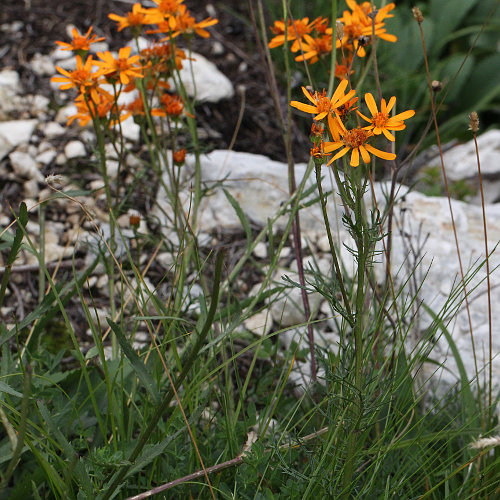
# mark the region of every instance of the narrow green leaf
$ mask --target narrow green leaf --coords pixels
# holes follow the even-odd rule
[[[13,389],[7,384],[3,382],[0,381],[0,392],[3,392],[17,397],[21,397],[24,395],[23,394]]]
[[[252,232],[248,220],[241,207],[237,200],[225,189],[223,189],[225,195],[228,200],[234,209],[245,231],[247,239],[247,251],[249,253],[252,242]]]
[[[0,288],[0,307],[3,303],[6,290],[9,279],[12,266],[16,258],[22,243],[26,226],[28,221],[27,205],[23,201],[20,206],[19,216],[17,218],[17,227],[15,236],[8,256],[6,262],[5,270]]]
[[[158,403],[160,399],[159,394],[155,386],[153,379],[146,369],[145,365],[130,344],[120,327],[109,318],[107,318],[107,322],[115,334],[124,354],[130,361],[138,377],[152,398],[155,403]]]

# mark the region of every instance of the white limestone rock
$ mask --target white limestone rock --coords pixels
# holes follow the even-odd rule
[[[417,286],[421,286],[418,297],[438,315],[449,300],[451,291],[460,286],[459,265],[447,198],[427,197],[414,191],[406,195],[404,199],[395,205],[395,229],[393,236],[392,268],[396,275],[396,284],[401,284],[413,273]],[[487,340],[488,320],[486,274],[485,266],[479,267],[484,258],[484,240],[481,208],[452,199],[452,204],[464,271],[471,281],[467,285],[476,352],[479,368],[484,367],[488,360],[488,344]],[[474,376],[473,348],[471,343],[468,319],[463,299],[460,293],[455,304],[459,310],[451,309],[445,322],[452,337],[457,345],[470,379]],[[458,381],[458,369],[446,339],[438,329],[438,341],[432,356],[438,363],[443,363],[446,369],[438,371],[441,388],[449,387]],[[500,265],[500,252],[494,249],[500,241],[500,204],[486,206],[488,238],[491,271]],[[493,334],[493,368],[495,385],[500,386],[500,359],[496,355],[500,350],[500,338]],[[490,275],[492,304],[500,303],[500,274],[497,269]],[[425,313],[421,315],[416,337],[431,323],[431,317]],[[500,324],[500,309],[493,307],[492,315],[493,331],[497,332]],[[437,367],[429,365],[424,373],[431,374]],[[383,263],[376,267],[379,275],[385,272]]]
[[[39,182],[44,182],[44,177],[40,171],[37,163],[30,154],[19,151],[15,151],[9,154],[9,158],[13,169],[17,176],[28,179],[33,179]]]
[[[13,70],[7,69],[3,69],[5,70],[0,71],[0,89],[5,89],[11,91],[14,95],[20,88],[20,78],[18,72]]]
[[[210,61],[200,54],[193,52],[191,55],[193,61],[183,60],[183,67],[180,71],[180,77],[189,96],[194,97],[197,102],[210,102],[214,103],[224,99],[228,99],[234,96],[234,89],[230,80]],[[174,86],[174,81],[169,81],[170,85]]]
[[[29,141],[37,123],[37,120],[17,120],[0,122],[0,160],[4,158],[8,153],[21,144]]]
[[[66,132],[66,128],[64,127],[59,123],[55,121],[50,121],[50,122],[43,124],[42,130],[46,138],[53,138],[58,137],[62,135]]]
[[[474,179],[478,177],[478,171],[475,144],[473,140],[464,144],[458,145],[445,152],[443,156],[447,176],[449,181],[456,181],[464,179]],[[500,177],[500,129],[494,129],[481,134],[477,138],[482,175],[487,177],[490,176]],[[431,161],[431,166],[441,167],[439,156]]]
[[[64,148],[64,153],[67,159],[71,159],[85,157],[87,154],[84,144],[81,141],[75,140],[68,142]]]
[[[54,76],[57,72],[53,59],[48,55],[44,55],[40,53],[35,53],[29,64],[34,73],[40,76]]]

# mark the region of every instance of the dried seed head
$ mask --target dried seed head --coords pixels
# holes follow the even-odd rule
[[[336,21],[336,37],[341,41],[344,36],[344,25],[342,22],[338,21]]]
[[[436,93],[441,91],[443,87],[443,83],[437,80],[433,80],[431,84],[432,90]]]
[[[423,22],[424,20],[423,14],[422,14],[421,10],[417,7],[413,7],[412,10],[414,17],[419,24]]]
[[[62,175],[56,174],[49,174],[45,179],[46,184],[55,188],[56,189],[60,189],[62,188],[64,183],[64,179]]]
[[[469,130],[470,130],[475,134],[478,132],[479,128],[479,118],[477,112],[473,111],[469,116],[470,126],[469,125]]]

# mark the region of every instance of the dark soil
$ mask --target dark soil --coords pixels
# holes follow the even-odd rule
[[[209,58],[232,82],[236,90],[234,98],[214,104],[202,104],[196,107],[196,116],[201,127],[206,129],[205,149],[227,148],[233,136],[242,105],[244,105],[243,119],[234,145],[235,150],[263,154],[277,160],[286,160],[285,151],[274,104],[267,83],[266,76],[256,43],[247,2],[238,0],[225,0],[211,3],[220,22],[210,29],[211,37],[207,40],[196,37],[193,41],[193,49]],[[73,24],[82,32],[92,25],[99,36],[105,36],[112,50],[129,43],[131,36],[127,29],[119,33],[115,24],[106,17],[111,12],[123,15],[132,8],[133,0],[23,0],[3,0],[0,12],[0,67],[8,67],[20,71],[23,90],[27,93],[40,93],[49,96],[51,92],[48,79],[38,77],[31,71],[28,63],[36,53],[48,54],[55,48],[54,40],[68,41],[66,30],[67,24]],[[309,154],[309,138],[294,126],[294,157],[296,161],[307,161]],[[199,21],[208,16],[207,2],[200,0],[186,0],[186,5]],[[19,21],[17,30],[13,32],[7,26]],[[215,53],[214,44],[222,45],[223,50]],[[282,110],[286,110],[286,102],[283,98],[280,103]]]

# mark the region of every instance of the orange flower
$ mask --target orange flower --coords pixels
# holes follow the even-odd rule
[[[314,118],[317,121],[327,117],[330,129],[335,140],[339,140],[339,131],[345,129],[337,114],[334,119],[333,114],[337,112],[337,108],[343,105],[351,99],[355,94],[355,90],[350,90],[346,95],[344,93],[348,84],[348,80],[342,80],[336,89],[331,99],[327,98],[325,90],[321,95],[316,92],[312,95],[302,86],[303,93],[312,104],[306,104],[296,101],[292,101],[289,105],[307,113],[316,114]]]
[[[114,98],[109,93],[100,93],[97,100],[85,100],[84,95],[80,94],[74,101],[77,109],[77,113],[69,117],[67,121],[67,126],[71,125],[76,120],[78,120],[81,127],[85,127],[93,118],[106,118],[111,111],[115,104]],[[120,109],[121,112],[122,107]]]
[[[351,56],[347,58],[348,59],[343,58],[341,64],[337,63],[335,67],[335,77],[341,79],[346,79],[350,75],[354,73],[354,70],[350,69],[352,64],[352,54]],[[349,75],[348,74],[349,71]]]
[[[326,34],[315,38],[308,35],[304,35],[305,42],[302,43],[302,49],[303,53],[295,58],[296,61],[302,61],[304,60],[309,62],[309,64],[313,64],[319,60],[319,58],[332,52],[332,34]]]
[[[364,127],[367,130],[372,130],[375,135],[379,135],[383,133],[385,137],[391,141],[395,141],[395,136],[388,131],[390,130],[396,131],[405,129],[404,120],[410,118],[415,115],[415,110],[408,110],[391,117],[389,115],[396,102],[396,96],[391,97],[387,105],[385,99],[381,99],[381,111],[379,112],[374,98],[371,93],[365,93],[365,101],[372,116],[370,119],[358,111],[358,114],[371,125]]]
[[[159,24],[165,21],[168,21],[176,15],[179,11],[179,9],[184,0],[154,0],[158,7],[147,9],[142,9],[144,14],[146,15],[146,24]]]
[[[179,34],[185,34],[190,35],[195,33],[204,38],[208,38],[211,34],[204,28],[214,25],[218,23],[218,19],[214,19],[209,17],[202,21],[197,23],[194,17],[192,17],[187,9],[184,5],[180,5],[177,13],[168,21],[173,32],[172,36],[176,36]],[[161,41],[167,40],[169,38],[162,39]]]
[[[87,58],[84,65],[81,57],[77,54],[76,59],[76,69],[72,71],[68,71],[58,66],[55,68],[64,76],[55,76],[51,78],[51,81],[63,83],[60,87],[61,90],[66,90],[72,88],[78,89],[82,94],[89,93],[92,100],[97,101],[99,100],[98,93],[103,91],[98,86],[99,74],[91,72],[94,62],[91,55]]]
[[[172,153],[174,163],[179,166],[180,166],[184,163],[186,154],[186,150],[187,149],[183,148],[179,150]]]
[[[109,80],[119,80],[122,84],[127,85],[132,78],[143,78],[141,71],[141,67],[135,65],[139,60],[141,56],[137,55],[130,57],[131,47],[124,47],[119,50],[118,58],[116,60],[109,51],[96,53],[101,60],[94,63],[101,68],[98,73],[99,75],[103,75]]]
[[[186,59],[186,55],[184,51],[169,43],[155,43],[151,46],[141,50],[141,56],[144,61],[151,62],[152,67],[151,69],[151,73],[156,75],[164,73],[169,73],[175,69],[182,70],[182,61]]]
[[[138,31],[138,30],[142,25],[146,24],[146,15],[140,3],[135,3],[132,8],[132,11],[127,13],[126,16],[120,16],[116,14],[112,13],[108,15],[110,19],[118,23],[118,31],[122,31],[124,28],[129,27]]]
[[[165,93],[160,97],[160,101],[162,105],[162,109],[153,109],[150,113],[154,116],[160,116],[164,117],[168,115],[169,116],[175,118],[179,117],[183,113],[191,117],[193,117],[191,114],[184,111],[184,104],[181,97],[176,95],[172,95]]]
[[[293,41],[291,48],[291,52],[296,52],[300,49],[300,45],[304,42],[304,36],[310,34],[313,30],[317,22],[318,23],[323,23],[321,16],[310,23],[309,22],[309,18],[305,16],[305,18],[292,21],[289,19],[286,27],[287,33],[287,41]],[[285,24],[283,20],[279,21],[275,21],[273,27],[269,28],[276,36],[272,38],[268,44],[269,48],[275,48],[285,43]]]
[[[373,11],[369,2],[365,2],[360,6],[353,0],[345,0],[352,11],[352,13],[347,10],[343,12],[343,17],[340,19],[343,24],[343,29],[344,35],[342,40],[337,40],[337,49],[341,46],[345,47],[354,52],[360,57],[364,57],[366,52],[362,43],[360,43],[360,38],[367,37],[370,41],[373,34],[373,21],[368,14]],[[375,36],[390,42],[397,42],[397,37],[387,33],[384,24],[384,19],[393,15],[388,13],[395,8],[395,4],[391,3],[380,9],[378,11],[375,17]]]
[[[360,128],[356,128],[351,130],[345,130],[341,131],[342,139],[338,141],[324,143],[324,153],[330,153],[340,148],[344,148],[328,161],[328,165],[352,150],[350,164],[353,168],[359,166],[360,154],[365,164],[371,161],[369,153],[386,160],[394,160],[397,155],[379,150],[375,148],[366,142],[369,138],[373,136],[373,132]]]
[[[71,43],[56,41],[55,43],[61,46],[63,50],[71,50],[77,52],[88,52],[90,49],[90,44],[105,40],[104,37],[97,38],[97,34],[94,34],[89,38],[91,32],[94,27],[91,26],[85,35],[81,35],[76,28],[72,28],[72,33],[73,39]]]

